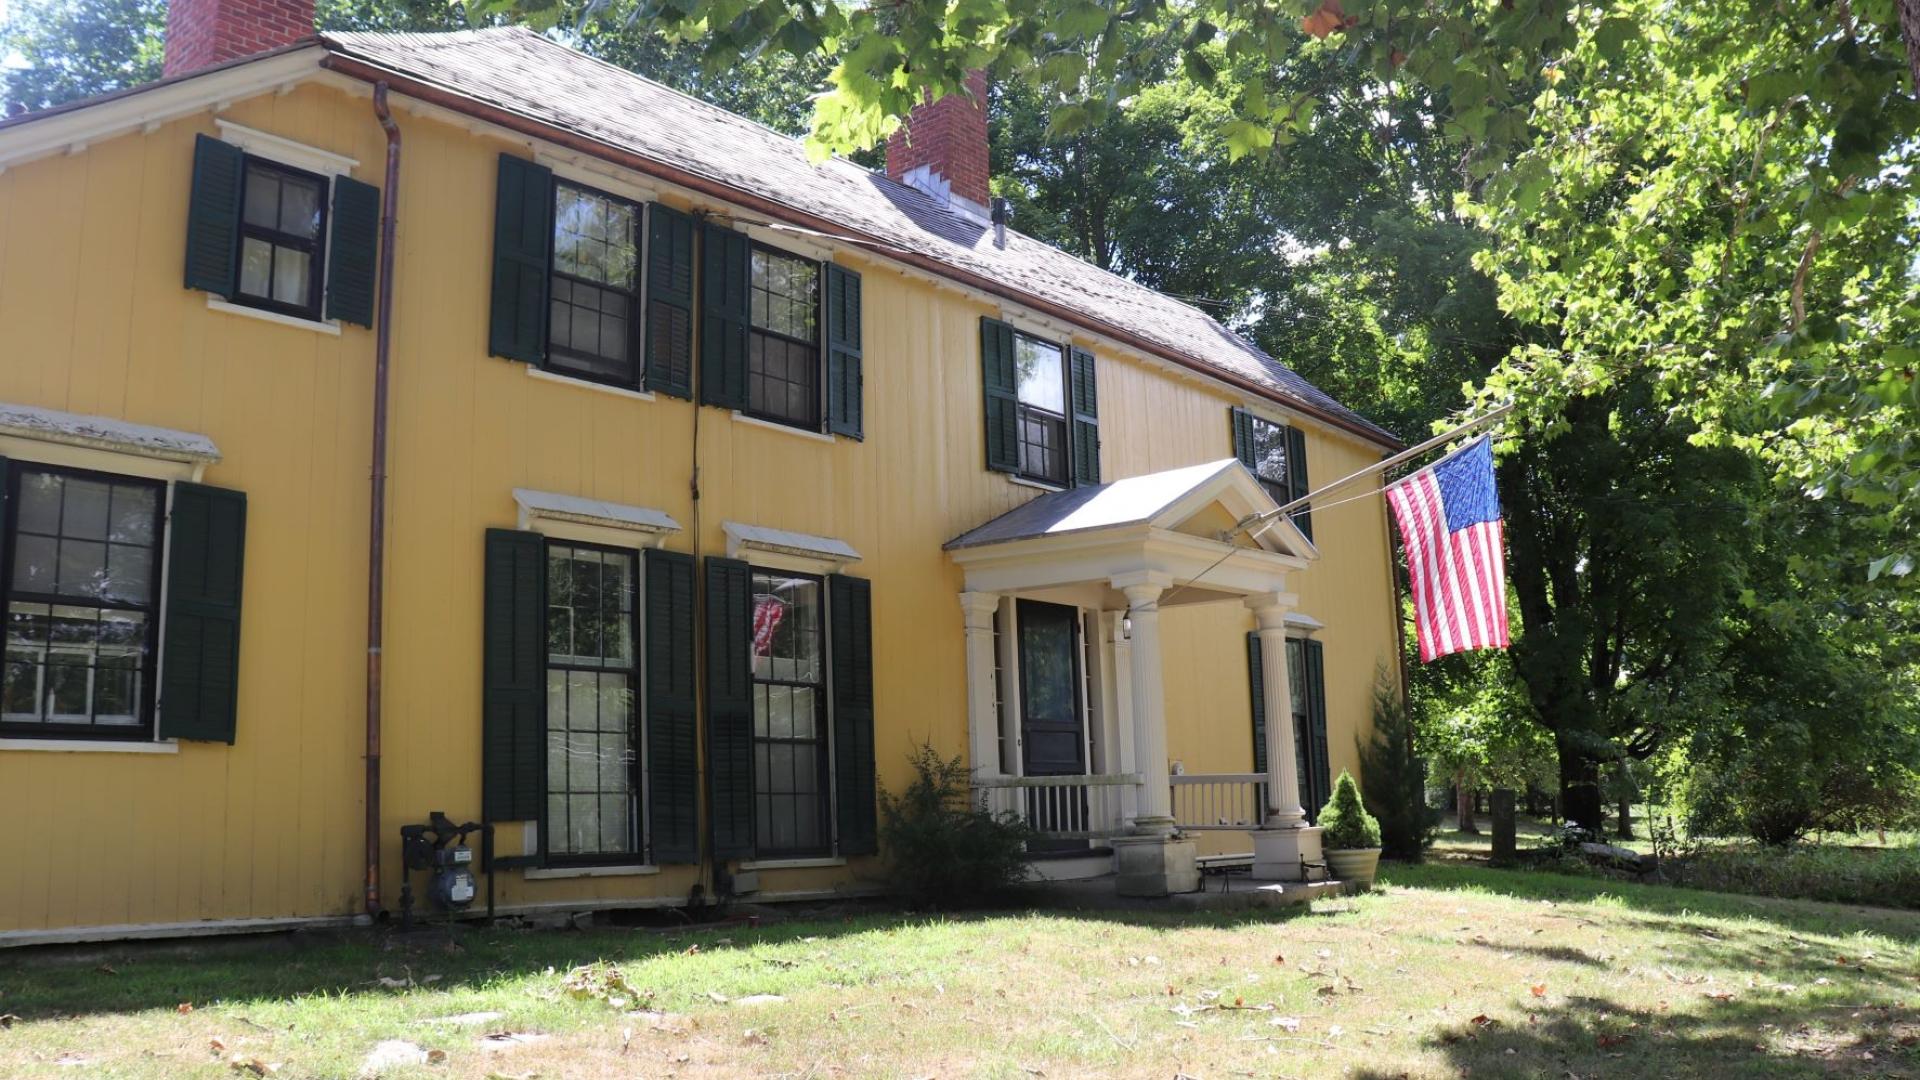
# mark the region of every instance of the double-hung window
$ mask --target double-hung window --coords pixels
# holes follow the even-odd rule
[[[756,245],[751,254],[750,295],[750,328],[747,363],[747,414],[811,430],[820,429],[820,263]]]
[[[542,837],[548,862],[560,865],[632,861],[644,851],[638,697],[639,683],[636,610],[637,560],[634,551],[552,540],[546,547],[547,808]]]
[[[154,728],[154,680],[165,485],[156,481],[16,463],[8,480],[5,550],[5,667],[0,682],[0,735],[33,737],[151,739]]]
[[[580,378],[629,387],[640,386],[640,308],[641,207],[634,203],[562,180],[555,180],[547,367]]]
[[[235,302],[309,320],[320,320],[324,271],[328,180],[324,177],[250,155],[244,157],[239,259]]]
[[[1065,485],[1068,480],[1066,389],[1063,351],[1058,344],[1018,332],[1014,333],[1014,353],[1017,377],[1019,476],[1051,484]]]
[[[828,813],[830,803],[823,581],[808,575],[756,568],[752,572],[752,666],[755,850],[759,857],[826,855],[833,849]]]
[[[1304,498],[1311,490],[1307,470],[1306,440],[1303,430],[1268,419],[1249,410],[1236,407],[1230,411],[1235,455],[1262,484],[1276,502],[1283,505]],[[1304,506],[1290,513],[1291,520],[1310,540],[1313,535],[1310,513]]]

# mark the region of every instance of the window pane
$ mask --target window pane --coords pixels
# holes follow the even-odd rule
[[[106,545],[102,543],[67,539],[60,544],[56,591],[64,595],[81,596],[106,596]]]
[[[106,539],[110,490],[109,484],[97,481],[70,477],[65,484],[60,533],[64,536],[95,540]]]
[[[635,207],[561,183],[556,186],[554,261],[556,271],[629,291],[634,288],[638,256]]]
[[[54,591],[58,542],[53,538],[20,534],[16,536],[13,575],[13,584],[16,589],[32,592],[47,593]]]
[[[1250,421],[1252,452],[1255,463],[1254,472],[1261,479],[1284,486],[1288,483],[1287,442],[1285,427],[1254,416]]]
[[[278,227],[280,231],[307,239],[313,239],[319,235],[322,203],[320,183],[309,180],[288,178],[282,181]]]
[[[271,284],[273,253],[273,246],[265,240],[253,237],[243,239],[240,272],[239,291],[247,296],[268,297]]]
[[[271,229],[278,227],[279,216],[280,182],[277,174],[265,169],[250,165],[246,171],[244,206],[244,220],[249,224]]]
[[[274,247],[273,291],[272,298],[279,302],[296,305],[305,305],[311,302],[309,270],[311,256],[307,253],[292,248]]]
[[[57,534],[59,527],[64,478],[53,473],[28,473],[22,477],[20,487],[20,503],[17,514],[18,528],[24,531],[48,535]]]
[[[812,261],[783,255],[761,249],[754,249],[751,262],[751,314],[754,326],[808,342],[815,341],[818,306],[818,265]]]
[[[1059,414],[1064,414],[1064,382],[1061,350],[1059,346],[1019,334],[1015,334],[1015,354],[1018,382],[1018,401]]]
[[[150,488],[119,485],[113,490],[108,539],[120,543],[151,544],[158,500],[156,491]]]
[[[106,571],[102,581],[100,594],[103,598],[143,605],[151,599],[152,567],[152,550],[144,546],[124,544],[112,544],[107,547],[108,559]]]

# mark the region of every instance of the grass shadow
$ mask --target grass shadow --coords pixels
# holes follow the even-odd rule
[[[1730,1000],[1696,1012],[1639,1009],[1606,998],[1576,997],[1549,1005],[1532,1006],[1515,1018],[1479,1018],[1434,1029],[1422,1044],[1443,1054],[1458,1075],[1481,1077],[1578,1076],[1717,1077],[1738,1076],[1920,1076],[1920,1013],[1911,1008],[1859,1005],[1810,997],[1766,1001]],[[1366,1080],[1384,1080],[1402,1073],[1363,1069],[1353,1074]]]

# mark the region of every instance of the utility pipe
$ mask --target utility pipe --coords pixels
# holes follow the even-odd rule
[[[401,135],[387,104],[388,84],[380,80],[373,89],[373,111],[385,132],[387,145],[380,239],[371,463],[365,735],[365,911],[377,921],[386,916],[380,900],[382,672],[388,399],[398,181],[401,152]]]

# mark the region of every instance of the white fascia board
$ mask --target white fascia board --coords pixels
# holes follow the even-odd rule
[[[262,59],[60,112],[38,120],[29,118],[0,129],[0,169],[109,139],[137,130],[152,129],[164,123],[310,78],[320,71],[319,63],[327,51],[318,45]]]
[[[222,455],[212,440],[205,435],[135,423],[122,420],[0,402],[0,435],[198,465],[220,462]]]
[[[566,521],[609,528],[650,533],[680,532],[681,526],[673,517],[658,509],[633,506],[539,490],[515,488],[512,495],[527,518]]]

